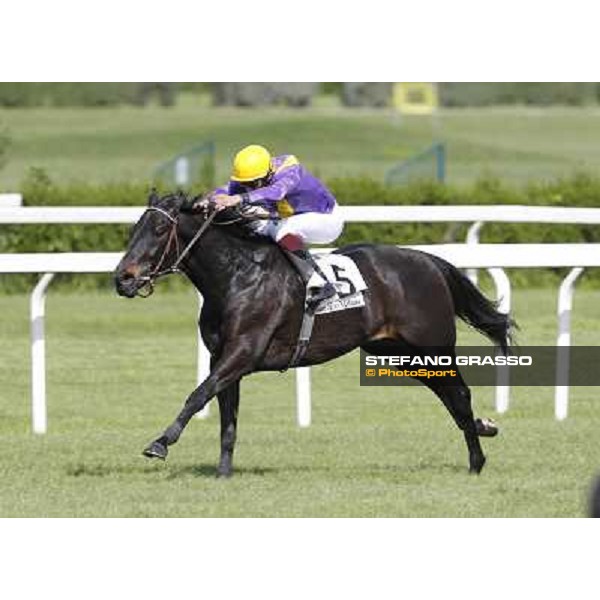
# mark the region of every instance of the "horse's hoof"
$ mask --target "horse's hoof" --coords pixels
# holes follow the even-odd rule
[[[475,421],[477,435],[480,437],[493,437],[497,435],[499,431],[497,424],[492,420],[488,418],[476,418]]]
[[[471,462],[470,464],[469,473],[479,475],[481,472],[486,461],[486,458],[482,456],[481,458]]]
[[[231,478],[233,474],[233,470],[232,467],[225,467],[219,466],[218,468],[217,466],[216,478],[225,479]]]
[[[167,447],[160,442],[154,441],[147,447],[143,451],[143,455],[149,458],[157,458],[162,460],[166,459],[168,452]]]

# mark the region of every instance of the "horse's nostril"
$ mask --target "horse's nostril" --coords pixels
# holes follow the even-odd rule
[[[115,278],[115,284],[116,290],[120,296],[133,297],[135,294],[135,290],[136,286],[135,281],[135,276],[131,273],[127,272],[123,272],[118,274]]]
[[[140,276],[140,267],[136,264],[130,264],[123,267],[117,271],[117,278],[122,282],[130,282]]]

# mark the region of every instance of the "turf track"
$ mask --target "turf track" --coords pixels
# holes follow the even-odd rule
[[[144,445],[170,421],[194,383],[195,337],[195,302],[194,293],[158,293],[150,300],[128,301],[115,297],[108,289],[105,293],[67,294],[50,292],[47,305],[49,434],[37,437],[29,431],[29,398],[28,299],[24,296],[0,296],[0,442],[0,516],[556,516],[580,516],[585,514],[589,481],[600,468],[596,388],[572,388],[572,414],[563,424],[554,422],[551,388],[522,388],[513,390],[511,411],[498,419],[503,430],[497,438],[483,441],[489,462],[480,478],[467,475],[467,457],[462,438],[435,397],[424,389],[362,388],[358,385],[356,353],[313,370],[314,424],[304,431],[296,428],[292,374],[254,374],[243,382],[236,477],[226,482],[213,478],[218,450],[218,421],[215,407],[209,420],[194,420],[165,463],[148,462],[139,455]],[[553,344],[555,332],[555,290],[516,291],[515,314],[522,326],[522,344]],[[574,307],[574,344],[598,344],[599,317],[597,311],[599,291],[578,290]],[[494,417],[491,388],[475,388],[476,413]],[[460,328],[462,342],[479,342],[479,337]]]

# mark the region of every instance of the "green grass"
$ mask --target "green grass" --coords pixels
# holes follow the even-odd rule
[[[425,117],[398,117],[386,110],[346,109],[321,98],[311,109],[299,110],[279,107],[256,110],[209,107],[206,97],[183,94],[176,108],[149,107],[0,109],[0,126],[5,126],[13,140],[8,163],[0,173],[0,189],[16,190],[30,167],[42,167],[55,182],[82,181],[147,181],[158,164],[203,140],[214,139],[217,145],[217,172],[220,180],[227,177],[232,153],[249,142],[264,143],[278,153],[295,152],[309,168],[325,178],[366,174],[380,179],[391,166],[424,149],[435,139],[446,141],[448,151],[448,180],[452,183],[467,183],[488,172],[515,183],[533,179],[549,179],[583,169],[596,170],[600,167],[600,108],[500,108],[442,110],[435,120]]]
[[[295,426],[294,379],[292,374],[257,374],[243,380],[236,476],[227,482],[214,478],[218,449],[218,419],[215,405],[208,420],[193,420],[165,463],[149,462],[140,456],[141,449],[172,420],[194,384],[196,302],[194,292],[165,293],[160,290],[150,300],[126,301],[109,292],[67,295],[50,291],[47,308],[49,434],[41,437],[30,433],[28,300],[27,296],[0,296],[0,441],[0,517],[108,516],[113,517],[362,516],[584,516],[590,482],[600,468],[596,388],[571,388],[571,416],[563,423],[554,422],[552,388],[513,388],[510,412],[498,418],[502,434],[482,442],[489,461],[481,477],[468,476],[466,450],[461,436],[436,398],[424,389],[362,388],[358,385],[358,358],[355,353],[313,370],[313,425],[304,431]],[[516,291],[514,296],[515,316],[521,322],[521,344],[554,344],[556,290]],[[599,344],[598,291],[577,290],[573,316],[574,344]],[[494,416],[492,388],[474,388],[474,405],[478,415]],[[483,339],[462,327],[459,335],[464,344]]]

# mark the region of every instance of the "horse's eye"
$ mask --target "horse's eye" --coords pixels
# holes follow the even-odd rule
[[[157,235],[160,236],[164,235],[168,230],[169,228],[168,224],[161,224],[155,230]]]

